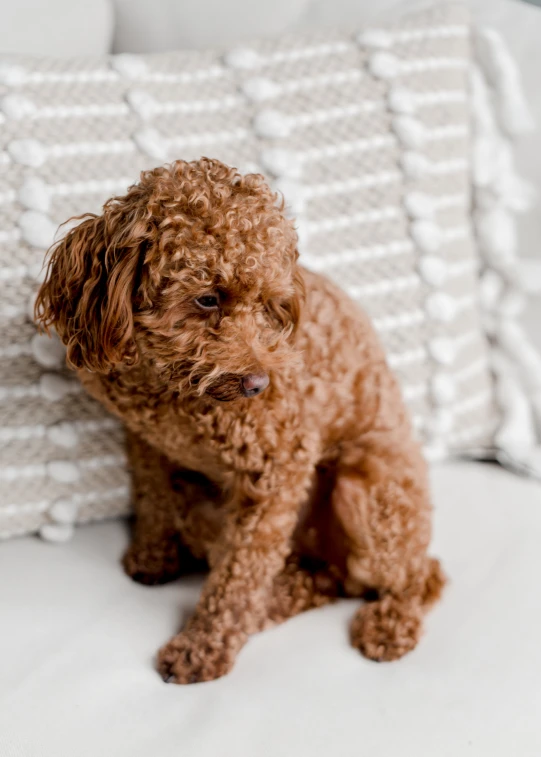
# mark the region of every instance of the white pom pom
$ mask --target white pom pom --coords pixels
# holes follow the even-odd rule
[[[7,151],[15,162],[24,165],[35,168],[40,167],[45,161],[47,157],[47,152],[45,147],[39,141],[32,139],[24,139],[20,140],[14,140],[7,145]]]
[[[305,198],[303,185],[297,181],[293,179],[285,177],[281,177],[273,182],[273,188],[283,194],[287,206],[295,213],[301,213],[304,208]]]
[[[400,63],[396,56],[386,52],[379,52],[372,54],[369,60],[369,68],[374,77],[385,79],[392,79],[398,74]]]
[[[126,94],[126,99],[129,105],[132,109],[141,119],[146,120],[153,118],[156,108],[156,101],[148,92],[138,89],[131,89]]]
[[[236,69],[246,70],[255,68],[260,65],[260,55],[255,51],[248,48],[237,48],[227,53],[224,58],[225,63],[229,66]]]
[[[44,249],[48,249],[54,241],[57,225],[51,221],[48,216],[40,212],[32,210],[29,210],[22,213],[18,222],[20,227],[23,239],[32,246]]]
[[[64,543],[68,541],[72,538],[74,531],[73,525],[64,523],[48,523],[42,525],[39,530],[40,536],[46,541],[53,543]]]
[[[256,77],[246,80],[242,85],[242,90],[246,97],[255,102],[261,102],[276,97],[280,91],[280,87],[273,81],[267,78],[261,77]]]
[[[434,202],[432,198],[423,192],[414,191],[407,193],[404,197],[404,205],[410,217],[421,219],[431,219],[434,215]]]
[[[514,365],[520,369],[522,381],[527,386],[531,388],[541,388],[541,356],[529,340],[525,332],[519,323],[507,318],[503,318],[497,324],[497,336],[500,347],[512,358]]]
[[[134,139],[138,147],[144,152],[151,157],[161,161],[166,161],[168,154],[167,143],[157,130],[149,128],[145,129],[139,130],[134,134]]]
[[[416,105],[415,96],[413,92],[402,87],[394,86],[390,91],[388,95],[388,103],[390,110],[397,113],[406,114],[410,114],[415,111]]]
[[[433,401],[437,404],[447,404],[454,401],[457,395],[456,384],[452,377],[442,373],[436,373],[433,377],[430,383],[430,390]]]
[[[519,383],[507,371],[497,377],[496,392],[498,403],[505,419],[496,435],[496,444],[512,456],[519,455],[526,449],[531,448],[536,442],[536,435],[531,405],[525,393]]]
[[[457,309],[455,300],[448,295],[442,292],[437,292],[428,296],[425,303],[425,307],[427,314],[431,319],[444,323],[449,323],[456,317]]]
[[[67,379],[59,375],[52,373],[46,373],[41,376],[40,383],[40,391],[43,397],[49,401],[57,401],[62,399],[72,391],[73,383]]]
[[[495,178],[496,159],[498,150],[498,144],[496,140],[488,136],[482,136],[478,135],[474,141],[472,153],[472,175],[473,183],[478,187],[490,186]]]
[[[55,445],[66,448],[72,448],[77,446],[79,442],[79,436],[72,423],[64,422],[55,424],[47,429],[47,438]]]
[[[385,49],[390,47],[393,41],[392,36],[390,33],[383,29],[372,28],[374,29],[366,29],[357,35],[357,40],[358,44],[364,47]]]
[[[442,241],[442,233],[440,227],[431,221],[423,220],[418,220],[410,224],[410,232],[414,241],[421,251],[429,253],[433,253],[440,248]]]
[[[253,123],[254,128],[258,136],[266,138],[283,138],[290,134],[292,127],[292,122],[286,115],[276,110],[269,109],[262,111],[255,116]]]
[[[514,212],[520,214],[524,213],[531,209],[537,197],[537,193],[535,187],[527,181],[518,176],[512,170],[499,176],[496,181],[496,186],[498,197],[505,207]]]
[[[123,53],[111,57],[111,65],[120,75],[132,79],[145,76],[148,70],[147,64],[143,58],[139,56],[131,54]]]
[[[493,29],[480,29],[475,36],[476,51],[486,73],[498,95],[498,115],[503,128],[512,136],[531,131],[535,125],[529,106],[523,91],[519,69],[501,35]]]
[[[48,512],[49,516],[57,523],[68,524],[73,524],[76,520],[78,512],[78,505],[73,500],[65,499],[58,499],[53,503]]]
[[[501,207],[496,207],[489,211],[478,212],[475,216],[477,235],[484,254],[490,262],[502,264],[514,264],[517,251],[517,236],[514,218],[510,212]]]
[[[35,334],[31,341],[31,346],[34,359],[41,365],[47,368],[58,368],[64,365],[66,351],[65,347],[56,335],[50,337],[45,334]]]
[[[63,483],[74,483],[80,479],[80,470],[76,463],[69,461],[52,461],[46,464],[49,477],[58,482]]]
[[[501,298],[505,285],[501,276],[495,271],[491,269],[487,269],[481,276],[479,287],[479,293],[481,305],[485,310],[493,310]]]
[[[488,210],[497,205],[501,205],[517,213],[525,212],[530,208],[536,196],[536,192],[532,185],[517,175],[515,168],[513,146],[502,138],[496,139],[490,140],[481,140],[478,157],[477,174],[473,176],[478,187],[475,198],[477,207]],[[480,156],[483,156],[482,146],[485,142],[493,147],[485,156],[487,166],[480,166]]]
[[[302,164],[297,153],[292,151],[278,148],[270,148],[262,151],[260,158],[261,162],[265,168],[276,176],[282,176],[292,178],[299,178],[302,171]]]
[[[76,520],[79,508],[77,504],[73,500],[65,499],[58,499],[53,503],[48,512],[49,516],[57,523],[68,524],[73,524]]]
[[[401,154],[400,160],[402,168],[407,177],[411,179],[418,179],[426,173],[430,166],[429,160],[422,154],[412,151],[406,151]]]
[[[428,350],[432,358],[438,363],[442,365],[450,365],[456,360],[456,347],[454,343],[450,338],[444,337],[439,337],[429,341],[428,346]]]
[[[507,318],[517,318],[524,312],[527,302],[527,298],[525,293],[515,288],[509,288],[500,300],[495,308],[498,314]]]
[[[25,69],[19,65],[6,62],[0,62],[0,83],[9,86],[16,86],[20,85],[24,82],[26,75]]]
[[[51,197],[48,185],[40,177],[29,177],[25,179],[18,192],[18,198],[21,204],[28,209],[46,212],[49,210]]]
[[[418,269],[422,279],[431,286],[439,287],[443,285],[447,279],[448,273],[448,264],[442,259],[432,255],[426,255],[421,258],[418,263]]]
[[[427,132],[426,128],[419,120],[407,115],[399,115],[392,118],[392,127],[399,140],[405,147],[415,149],[420,147],[425,143]]]
[[[0,102],[0,108],[5,115],[11,119],[21,119],[30,117],[36,112],[36,107],[34,103],[26,97],[22,95],[13,93],[5,96]]]
[[[513,166],[508,172],[501,174],[497,182],[497,188],[500,197],[505,206],[516,213],[524,213],[531,209],[538,198],[538,193],[536,188],[528,181],[517,175]]]

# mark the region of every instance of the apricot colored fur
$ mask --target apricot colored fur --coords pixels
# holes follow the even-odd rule
[[[284,217],[280,203],[259,175],[243,176],[217,161],[203,158],[146,171],[125,196],[108,200],[101,216],[88,216],[53,248],[37,306],[38,319],[46,329],[53,324],[67,347],[68,360],[89,392],[122,420],[128,430],[136,518],[132,542],[124,558],[125,571],[136,580],[150,585],[169,581],[204,560],[210,571],[194,614],[183,630],[159,651],[158,668],[165,679],[183,683],[212,680],[228,672],[249,634],[340,596],[370,597],[357,611],[351,626],[351,643],[373,660],[395,660],[418,644],[425,610],[438,596],[444,581],[438,562],[427,556],[431,527],[431,507],[425,466],[397,385],[375,333],[363,312],[331,282],[298,266],[294,225]],[[241,394],[243,375],[266,372],[271,383],[259,397],[247,398]],[[218,297],[219,308],[202,311],[197,298]]]

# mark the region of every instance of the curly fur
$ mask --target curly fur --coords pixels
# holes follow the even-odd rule
[[[431,523],[431,508],[425,467],[396,383],[368,319],[346,295],[328,281],[298,266],[295,228],[260,175],[243,176],[217,161],[204,158],[190,163],[180,161],[142,174],[140,183],[105,204],[102,216],[85,216],[51,252],[47,275],[38,297],[36,316],[44,327],[54,326],[67,347],[68,360],[89,392],[122,419],[128,430],[136,519],[132,543],[123,559],[126,572],[136,580],[150,585],[169,581],[203,561],[211,569],[192,619],[159,653],[157,666],[165,679],[181,683],[210,680],[227,673],[249,634],[340,596],[369,597],[352,620],[351,642],[372,660],[394,660],[414,647],[420,636],[424,611],[438,598],[444,579],[437,561],[427,557]],[[244,376],[268,375],[270,386],[255,399],[243,396]],[[202,309],[201,297],[213,297],[214,309]]]

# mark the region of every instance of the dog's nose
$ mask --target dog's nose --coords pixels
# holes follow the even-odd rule
[[[253,397],[263,392],[269,384],[269,376],[264,372],[258,373],[248,374],[242,377],[241,381],[242,393],[247,397]]]

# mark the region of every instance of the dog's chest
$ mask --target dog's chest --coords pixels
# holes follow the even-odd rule
[[[211,480],[218,481],[225,479],[230,471],[251,470],[260,469],[264,455],[263,450],[265,444],[257,424],[251,418],[212,407],[188,414],[184,408],[173,403],[159,410],[145,428],[140,427],[139,433],[145,436],[151,444],[159,449],[173,462],[181,467],[202,472]]]
[[[144,439],[179,467],[199,471],[215,482],[227,478],[228,473],[233,470],[255,471],[260,470],[266,456],[275,444],[273,423],[265,422],[261,412],[263,405],[258,403],[259,412],[251,412],[255,406],[250,401],[235,403],[235,407],[209,402],[189,402],[178,396],[158,392],[143,382],[124,385],[122,381],[105,380],[95,374],[85,374],[80,377],[87,390],[107,408],[123,421],[129,431]]]
[[[129,429],[146,440],[155,448],[159,450],[173,463],[181,468],[202,472],[210,479],[216,481],[225,477],[229,468],[235,465],[233,452],[236,435],[232,422],[228,418],[216,417],[216,413],[188,413],[179,401],[172,400],[167,403],[160,404],[153,408],[147,408],[143,419],[129,414],[123,418]]]

